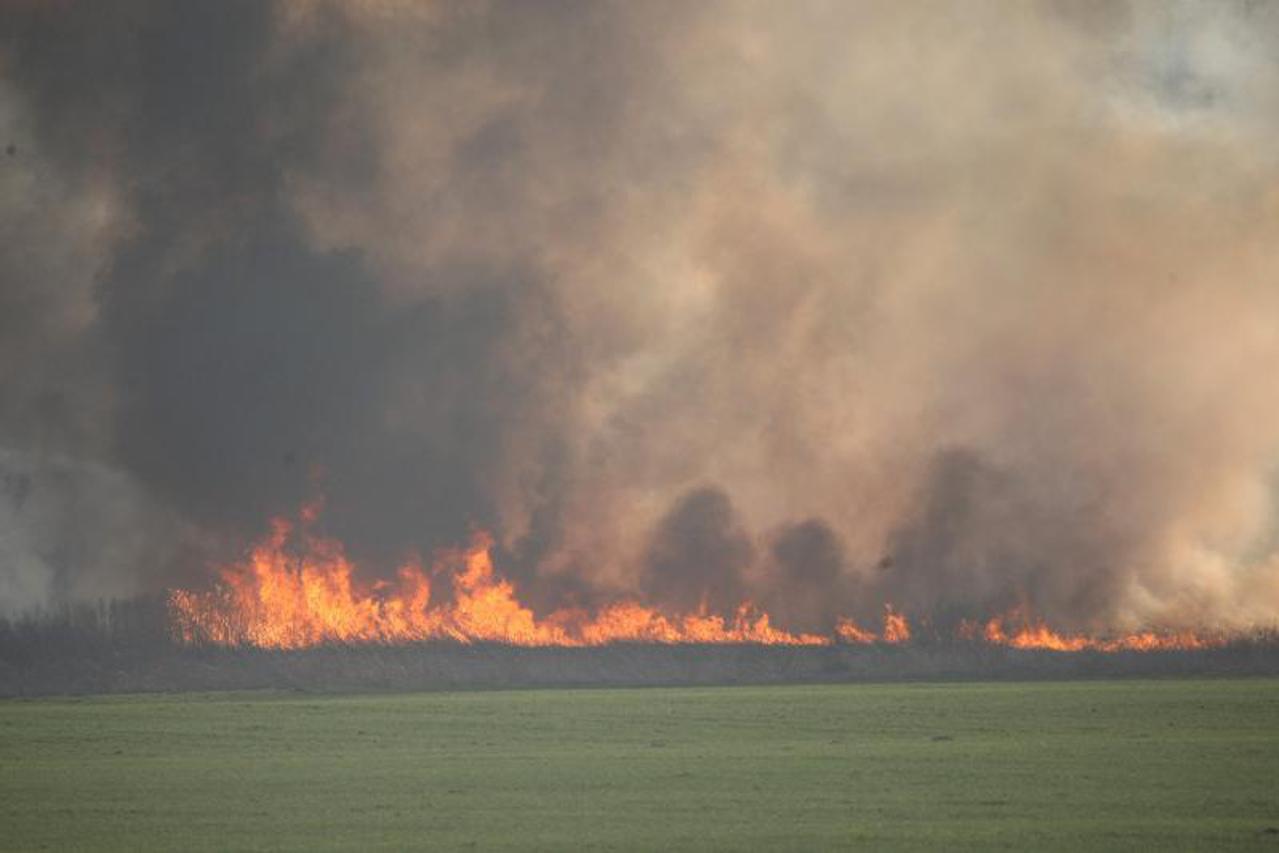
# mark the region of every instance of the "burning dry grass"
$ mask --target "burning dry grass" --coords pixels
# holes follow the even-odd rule
[[[205,591],[177,590],[166,597],[49,613],[0,624],[0,696],[137,691],[272,688],[338,691],[601,685],[740,684],[920,679],[1072,678],[1105,676],[1279,673],[1279,641],[1273,633],[1222,635],[1147,632],[1101,637],[1057,632],[1025,610],[945,629],[885,606],[878,627],[841,619],[830,634],[794,633],[775,626],[768,615],[745,603],[729,616],[712,612],[670,613],[636,601],[617,601],[595,610],[564,609],[540,617],[521,602],[514,586],[495,571],[488,538],[479,535],[468,548],[442,553],[429,568],[407,563],[393,580],[367,583],[338,542],[309,534],[310,513],[304,513],[301,526],[280,520],[243,561],[220,569],[217,582]]]
[[[299,649],[270,649],[251,646],[181,645],[170,639],[164,601],[143,600],[100,609],[48,614],[44,619],[0,624],[0,696],[263,689],[301,690],[310,693],[587,686],[719,685],[932,680],[1032,680],[1159,676],[1279,675],[1279,634],[1258,634],[1238,638],[1223,646],[1194,649],[1061,651],[992,645],[980,640],[939,642],[924,635],[902,644],[852,643],[812,646],[713,643],[707,644],[614,643],[601,646],[519,646],[500,643],[439,640],[400,644],[331,642]]]
[[[491,537],[479,532],[468,548],[442,552],[428,571],[415,561],[401,565],[394,579],[363,583],[340,542],[311,534],[309,527],[316,510],[304,510],[300,526],[278,517],[267,535],[243,561],[219,569],[217,583],[209,591],[174,590],[168,597],[173,635],[183,644],[295,649],[331,643],[409,643],[433,640],[498,643],[519,646],[600,646],[619,642],[677,644],[746,644],[822,647],[839,643],[900,645],[910,642],[916,631],[907,615],[886,603],[879,631],[842,617],[830,634],[793,632],[774,625],[770,616],[745,600],[730,614],[710,612],[705,603],[695,612],[668,612],[635,600],[618,601],[592,611],[578,608],[559,609],[541,618],[521,602],[513,585],[494,570]],[[1025,608],[981,622],[963,621],[954,638],[1022,649],[1107,652],[1199,649],[1228,644],[1230,636],[1186,631],[1146,631],[1108,636],[1059,633]],[[434,585],[444,583],[448,598],[437,602]]]
[[[540,620],[519,601],[510,582],[496,575],[490,555],[491,538],[479,533],[468,549],[442,553],[429,575],[416,562],[402,565],[395,580],[361,587],[354,579],[355,569],[338,542],[311,536],[304,530],[299,551],[286,547],[294,528],[286,520],[276,519],[270,536],[253,549],[247,560],[220,570],[220,583],[210,592],[173,591],[170,601],[175,633],[182,642],[297,649],[329,642],[399,643],[443,639],[465,642],[485,641],[524,646],[567,646],[602,645],[618,641],[670,643],[739,643],[818,645],[828,642],[825,637],[781,631],[747,601],[729,618],[706,611],[668,615],[633,601],[618,602],[592,614],[576,609],[559,610]],[[447,579],[452,597],[448,604],[432,605],[432,577]]]

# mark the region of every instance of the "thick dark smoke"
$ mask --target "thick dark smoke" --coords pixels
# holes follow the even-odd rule
[[[653,535],[641,584],[647,598],[660,605],[673,606],[686,613],[704,607],[714,612],[730,612],[746,598],[747,591],[743,584],[743,573],[752,561],[752,548],[748,535],[737,525],[729,498],[720,491],[710,488],[699,488],[682,497],[668,515],[662,519]]]
[[[793,628],[827,631],[839,616],[875,614],[886,600],[942,623],[1027,604],[1064,627],[1271,623],[1279,614],[1279,535],[1275,507],[1279,436],[1278,158],[1271,143],[1279,104],[1279,11],[1252,3],[465,3],[194,2],[3,3],[0,39],[0,611],[197,582],[260,531],[266,519],[324,495],[322,522],[372,573],[465,540],[476,526],[498,535],[499,565],[538,609],[632,595],[673,607],[730,610],[747,597]]]
[[[811,519],[786,527],[774,536],[770,563],[765,563],[765,571],[758,583],[760,605],[780,624],[794,626],[795,630],[828,635],[842,618],[857,617],[866,625],[868,616],[875,615],[876,603],[867,589],[861,589],[850,574],[848,562],[837,536],[829,526],[819,520]]]

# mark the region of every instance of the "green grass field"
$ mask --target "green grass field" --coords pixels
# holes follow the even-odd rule
[[[0,701],[0,845],[7,849],[391,849],[424,848],[658,849],[977,848],[1279,848],[1279,680],[1255,680],[818,686],[502,692],[329,697],[241,694]]]

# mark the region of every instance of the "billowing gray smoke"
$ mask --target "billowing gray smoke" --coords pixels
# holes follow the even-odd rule
[[[324,494],[323,523],[372,573],[491,528],[500,541],[499,565],[536,607],[594,603],[624,594],[671,606],[727,609],[749,596],[790,626],[823,631],[840,614],[874,614],[884,601],[946,621],[1028,604],[1062,627],[1271,623],[1279,616],[1276,468],[1279,458],[1279,8],[1253,3],[274,3],[218,2],[0,5],[0,610],[199,581],[208,562],[234,555],[268,519]]]

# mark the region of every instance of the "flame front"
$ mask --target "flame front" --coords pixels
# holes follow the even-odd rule
[[[1043,622],[1018,610],[1006,616],[991,619],[983,625],[968,623],[961,627],[961,636],[970,639],[979,638],[993,645],[1003,645],[1024,649],[1044,649],[1069,652],[1090,651],[1116,652],[1121,651],[1151,651],[1181,649],[1198,649],[1224,644],[1226,637],[1203,637],[1191,632],[1162,632],[1144,631],[1103,638],[1080,634],[1065,634],[1054,631]],[[1013,623],[1018,626],[1010,632],[1004,625]]]
[[[635,602],[614,603],[593,615],[583,610],[560,610],[540,620],[517,599],[512,583],[495,575],[490,553],[492,542],[486,534],[478,534],[468,549],[442,553],[432,574],[449,576],[453,600],[432,607],[430,578],[418,563],[402,565],[395,580],[363,588],[353,581],[354,570],[339,542],[302,535],[305,547],[296,556],[285,546],[294,528],[285,520],[274,521],[270,535],[253,550],[245,562],[219,570],[220,583],[209,592],[173,591],[169,599],[176,635],[184,642],[296,649],[328,642],[367,642],[396,643],[446,638],[463,642],[488,641],[527,646],[582,646],[624,641],[671,643],[737,643],[819,645],[830,642],[825,636],[791,633],[772,626],[769,617],[745,601],[731,618],[703,612],[667,616]]]
[[[913,630],[905,614],[886,604],[879,633],[846,618],[839,620],[832,635],[793,633],[773,625],[768,614],[744,601],[731,617],[707,612],[668,614],[634,601],[615,602],[596,611],[563,608],[540,619],[518,600],[513,584],[497,575],[491,559],[492,538],[477,533],[468,548],[442,552],[429,572],[414,561],[401,566],[394,579],[362,584],[341,543],[309,534],[319,506],[303,509],[301,529],[284,519],[273,520],[269,533],[243,561],[218,570],[218,582],[208,591],[173,590],[168,597],[174,634],[181,642],[291,649],[330,643],[399,643],[438,639],[466,642],[485,641],[525,646],[591,646],[617,642],[782,644],[786,645],[875,644],[897,645],[910,642]],[[1226,643],[1225,636],[1204,637],[1191,632],[1142,632],[1106,637],[1058,633],[1023,609],[984,621],[961,623],[958,639],[1020,649],[1116,652],[1203,648]],[[432,602],[432,578],[448,582],[449,601]],[[301,547],[289,547],[295,533]]]
[[[852,644],[861,644],[884,643],[894,645],[905,643],[911,639],[911,631],[908,620],[903,614],[895,610],[891,604],[885,604],[882,631],[878,634],[862,627],[850,618],[841,618],[836,625],[835,634],[841,642]]]

